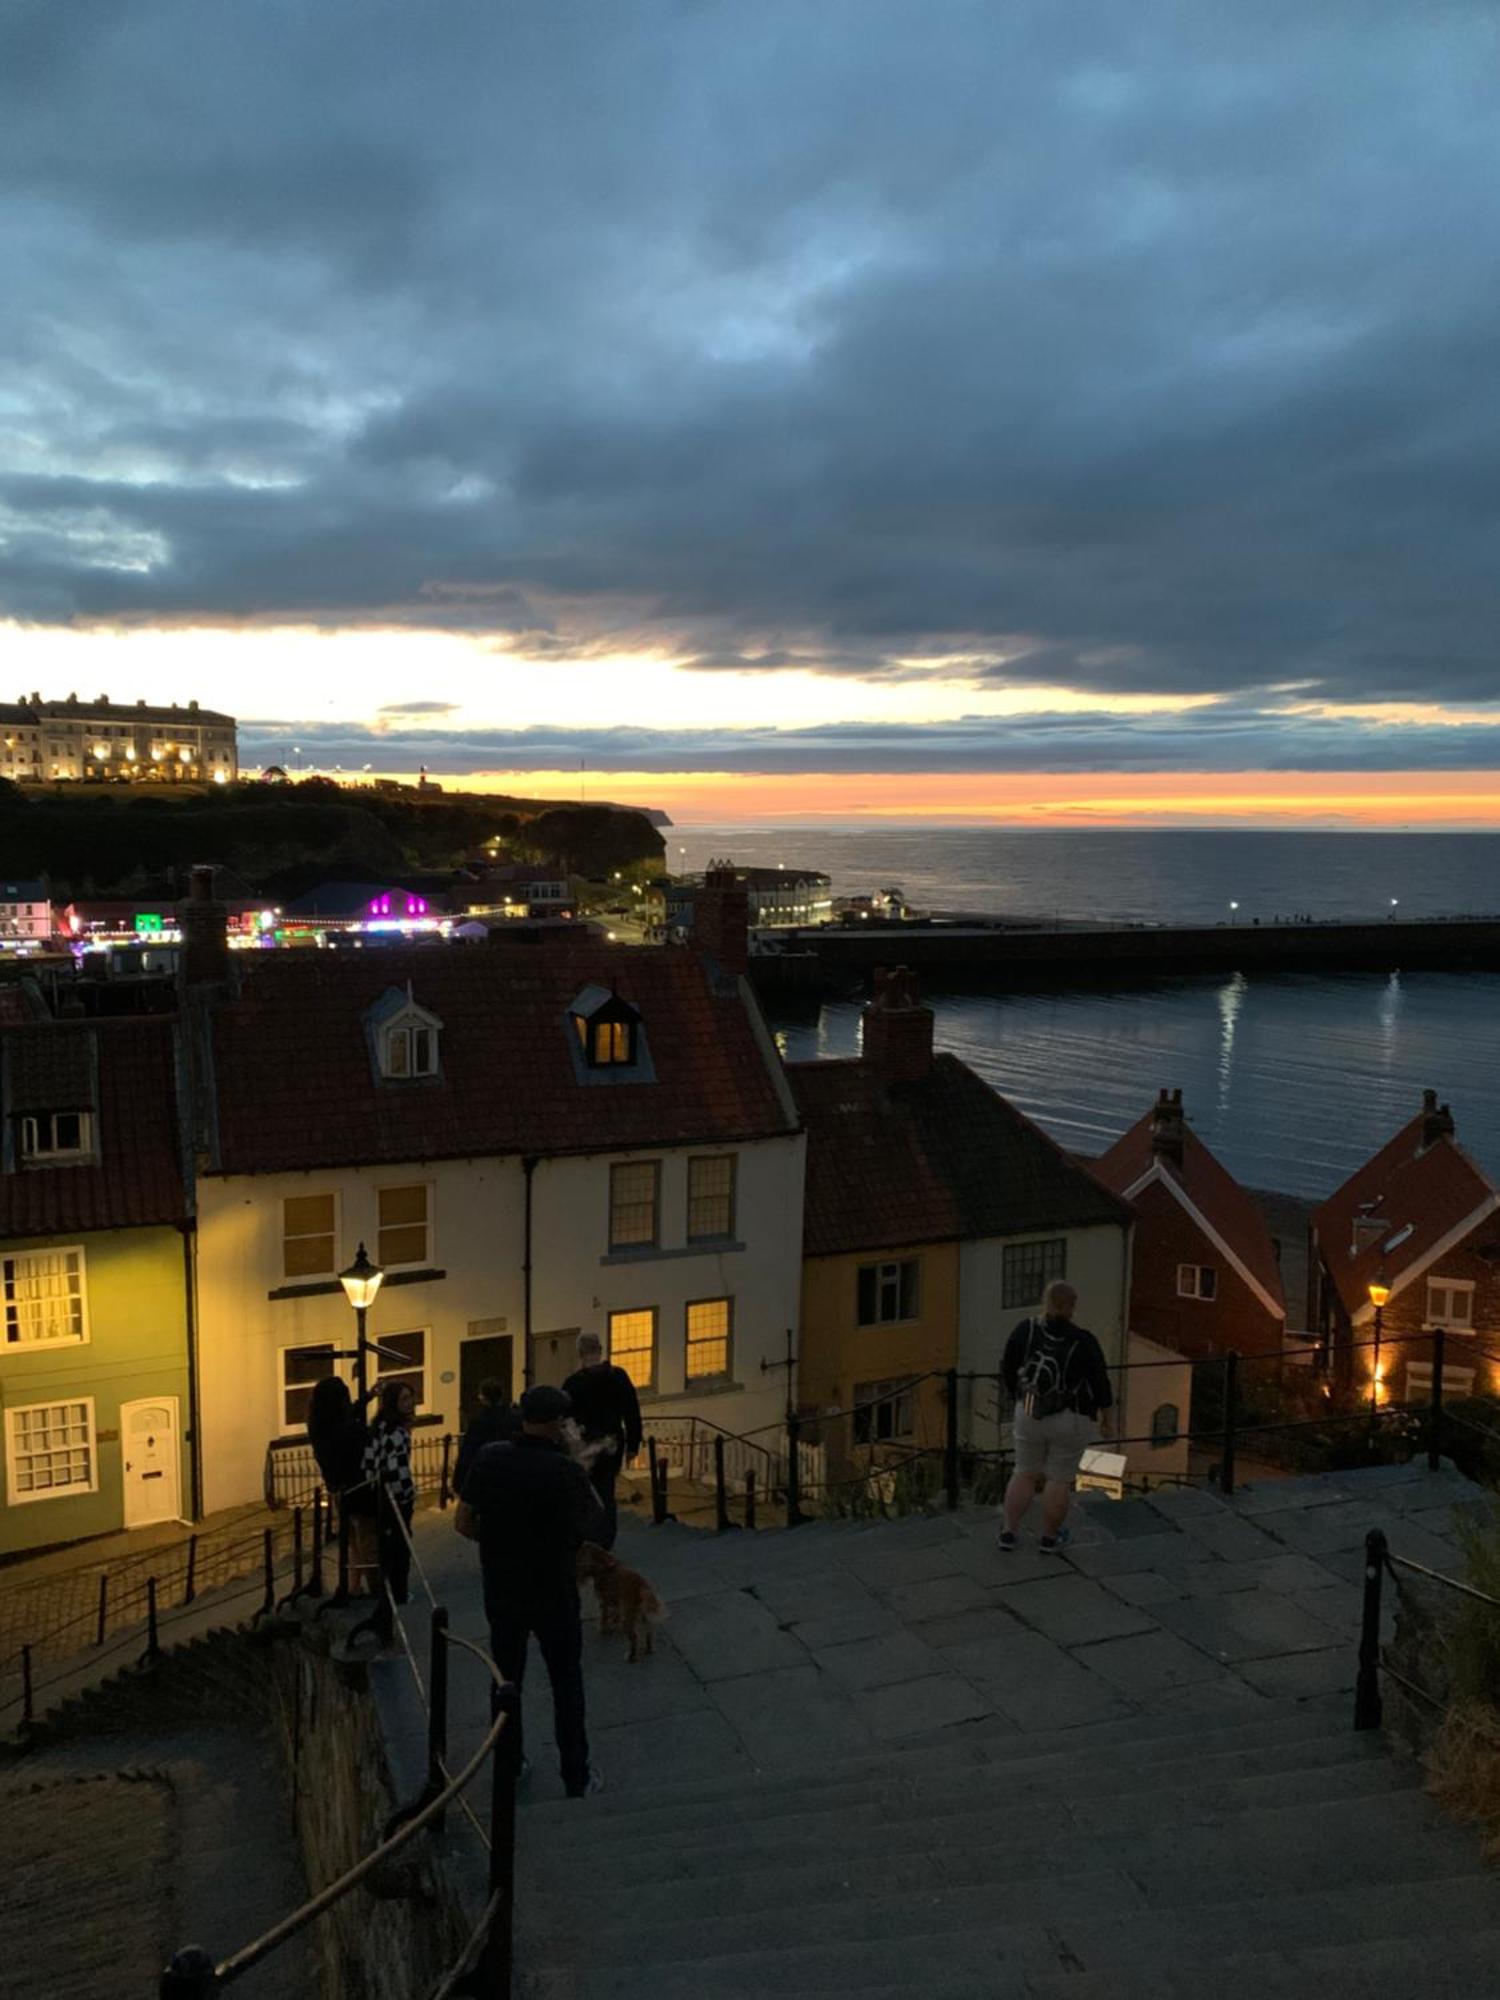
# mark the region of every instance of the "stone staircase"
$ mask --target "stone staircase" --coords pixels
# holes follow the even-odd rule
[[[585,1640],[592,1739],[607,1791],[585,1802],[558,1797],[540,1662],[527,1702],[534,1775],[519,1816],[516,1991],[532,2000],[680,2000],[719,1995],[1015,1996],[1023,2000],[1252,2000],[1300,1996],[1473,1996],[1496,1990],[1500,1952],[1500,1878],[1482,1866],[1477,1838],[1439,1814],[1413,1761],[1351,1726],[1363,1533],[1382,1525],[1396,1550],[1455,1573],[1454,1511],[1489,1504],[1457,1474],[1406,1467],[1249,1487],[1229,1503],[1192,1490],[1080,1508],[1068,1557],[998,1553],[988,1512],[717,1539],[683,1529],[626,1527],[619,1552],[648,1573],[670,1607],[653,1658],[633,1668],[595,1632]],[[422,1554],[459,1627],[482,1635],[472,1554],[431,1521]],[[475,1846],[450,1838],[452,1865],[476,1908],[481,1879]],[[482,1728],[481,1706],[455,1690],[455,1733]]]

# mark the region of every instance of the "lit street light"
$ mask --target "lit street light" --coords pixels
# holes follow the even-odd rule
[[[1237,912],[1240,906],[1238,900],[1231,900],[1228,907],[1232,915]]]
[[[1376,1413],[1380,1382],[1380,1354],[1383,1324],[1383,1309],[1390,1296],[1390,1288],[1383,1280],[1383,1273],[1368,1284],[1368,1294],[1374,1310],[1374,1344],[1373,1349],[1370,1394],[1370,1406],[1372,1419]]]
[[[340,1281],[356,1316],[357,1342],[355,1353],[356,1388],[356,1407],[363,1417],[368,1390],[367,1379],[367,1354],[371,1345],[366,1336],[366,1316],[378,1293],[384,1278],[383,1268],[369,1261],[364,1243],[360,1241],[354,1262],[340,1274]]]

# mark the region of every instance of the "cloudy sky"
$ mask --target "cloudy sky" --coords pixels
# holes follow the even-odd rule
[[[199,700],[239,714],[248,755],[396,771],[523,773],[531,790],[594,788],[699,817],[826,812],[1500,823],[1500,119],[1500,18],[1491,0],[1376,9],[1365,0],[897,0],[8,0],[0,15],[0,652],[16,691]]]

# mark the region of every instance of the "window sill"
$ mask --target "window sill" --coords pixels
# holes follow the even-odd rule
[[[654,1262],[743,1252],[747,1246],[739,1239],[704,1239],[681,1247],[635,1246],[613,1249],[603,1254],[598,1261],[603,1266]]]
[[[332,1278],[283,1285],[267,1292],[268,1301],[280,1301],[338,1294],[343,1291],[340,1279]],[[441,1280],[446,1278],[446,1270],[439,1268],[418,1268],[393,1271],[384,1276],[382,1288]]]
[[[863,1332],[918,1327],[921,1323],[921,1315],[906,1318],[871,1321],[857,1321],[857,1330]]]
[[[61,1338],[38,1341],[28,1341],[6,1342],[0,1346],[0,1357],[40,1352],[56,1351],[68,1348],[79,1348],[91,1343],[87,1337],[66,1336]]]
[[[703,1397],[743,1392],[745,1385],[735,1381],[715,1378],[705,1381],[700,1385],[673,1392],[639,1392],[639,1399],[643,1408],[696,1400]]]

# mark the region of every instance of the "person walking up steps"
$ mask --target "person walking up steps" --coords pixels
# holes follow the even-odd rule
[[[1065,1524],[1082,1455],[1101,1435],[1100,1417],[1114,1403],[1107,1365],[1096,1337],[1072,1321],[1078,1295],[1070,1284],[1054,1280],[1044,1295],[1042,1316],[1021,1321],[1010,1334],[1002,1362],[1002,1377],[1014,1401],[1013,1428],[1016,1468],[1005,1492],[999,1547],[1008,1552],[1017,1548],[1020,1527],[1035,1494],[1039,1477],[1043,1480],[1040,1549],[1048,1553],[1062,1548],[1068,1539]]]
[[[613,1548],[617,1535],[616,1478],[623,1464],[641,1449],[643,1430],[637,1392],[628,1372],[605,1359],[599,1335],[584,1331],[577,1340],[579,1368],[562,1384],[584,1444],[588,1475],[603,1511],[603,1527],[593,1539],[607,1551]]]

